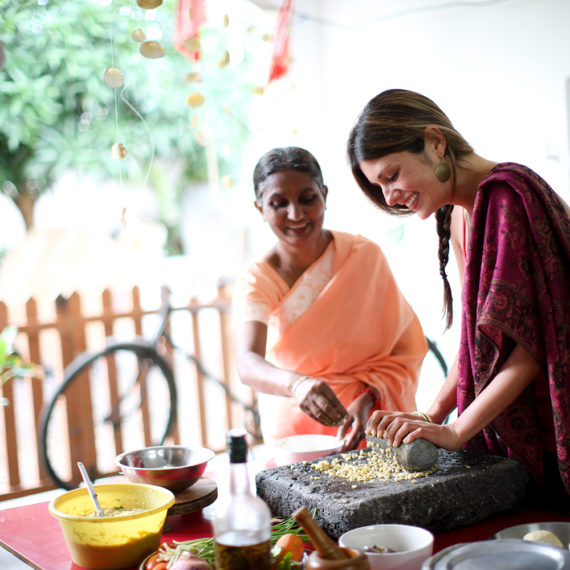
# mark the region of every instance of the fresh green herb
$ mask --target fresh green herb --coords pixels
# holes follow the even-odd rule
[[[174,547],[166,543],[162,544],[159,550],[159,555],[162,560],[167,561],[178,559],[182,551],[187,551],[192,555],[206,560],[214,569],[215,553],[215,547],[214,538],[204,538],[187,541],[174,541]],[[284,519],[274,519],[272,522],[272,529],[271,544],[273,548],[279,538],[287,534],[296,534],[302,539],[304,543],[308,543],[311,539],[291,516]],[[278,570],[291,570],[303,567],[302,564],[288,559],[286,555],[277,565]],[[275,554],[272,550],[272,556],[275,561]],[[315,517],[316,510],[312,513]]]
[[[277,561],[278,556],[279,558],[277,564],[272,566],[278,570],[293,570],[300,569],[304,568],[304,561],[296,561],[292,560],[292,553],[288,551],[285,555],[281,556],[280,555],[282,549],[278,546],[274,545],[271,551],[272,560],[273,562]]]
[[[288,517],[285,519],[274,519],[274,523],[272,526],[272,544],[275,544],[280,537],[289,534],[296,534],[306,543],[310,541],[310,538],[306,535],[304,531],[292,517]],[[316,508],[312,514],[314,518],[316,512]]]

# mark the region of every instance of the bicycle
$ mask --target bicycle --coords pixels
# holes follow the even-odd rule
[[[111,473],[115,455],[126,448],[135,448],[135,443],[128,445],[129,437],[140,439],[141,427],[145,438],[142,446],[162,445],[174,430],[177,419],[178,392],[171,363],[161,354],[164,345],[168,345],[185,356],[201,374],[223,390],[230,400],[240,405],[251,418],[246,428],[254,439],[261,439],[259,414],[255,406],[247,404],[232,392],[228,386],[209,371],[194,355],[174,344],[169,332],[170,316],[173,310],[170,301],[170,290],[164,286],[161,291],[161,303],[158,328],[150,340],[138,337],[130,341],[118,341],[111,337],[107,338],[105,347],[98,351],[81,353],[65,368],[62,382],[44,408],[40,419],[39,442],[42,462],[49,477],[57,486],[69,490],[76,487],[80,478],[73,468],[79,459],[83,462],[92,479]],[[111,469],[108,473],[97,465],[106,461]],[[68,442],[68,448],[62,450],[61,438]],[[107,393],[102,393],[101,386],[109,386]],[[78,405],[82,413],[76,414]]]

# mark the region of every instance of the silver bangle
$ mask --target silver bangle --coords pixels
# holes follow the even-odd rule
[[[299,384],[305,380],[310,378],[310,376],[299,376],[292,385],[291,388],[291,394],[294,395],[297,388],[298,388]]]
[[[431,417],[426,413],[418,411],[415,411],[411,414],[421,418],[425,421],[431,423],[433,423],[433,421]]]

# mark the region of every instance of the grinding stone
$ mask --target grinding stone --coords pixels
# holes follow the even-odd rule
[[[363,482],[329,477],[326,473],[310,468],[317,460],[260,471],[256,476],[257,494],[268,504],[274,516],[287,517],[303,505],[311,511],[316,508],[315,520],[330,536],[336,539],[345,532],[357,527],[382,523],[397,523],[421,526],[434,531],[447,530],[475,523],[491,515],[521,505],[530,479],[528,473],[520,463],[510,459],[468,450],[448,451],[439,449],[437,471],[414,482],[379,479]],[[375,453],[368,449],[363,453]],[[343,457],[343,453],[331,457]]]

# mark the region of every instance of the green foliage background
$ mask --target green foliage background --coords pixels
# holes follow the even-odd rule
[[[231,152],[217,153],[218,175],[234,177],[240,165],[241,151],[249,136],[249,114],[256,95],[255,58],[270,48],[262,39],[262,29],[252,33],[251,22],[208,21],[201,31],[202,51],[199,62],[192,61],[174,49],[172,38],[174,23],[174,0],[167,0],[153,12],[154,20],[132,0],[11,1],[0,11],[0,37],[6,51],[6,62],[0,73],[0,191],[10,196],[25,216],[26,204],[33,203],[68,168],[132,183],[148,183],[158,192],[162,205],[159,217],[173,232],[180,223],[174,212],[190,180],[206,180],[208,173],[204,147],[197,140],[195,132],[207,123],[213,148],[229,148]],[[142,29],[150,40],[152,31],[160,30],[162,37],[158,39],[167,54],[161,59],[148,59],[139,54],[139,44],[130,37],[136,28]],[[223,68],[219,64],[228,48],[228,36],[231,25],[233,37],[240,37],[241,58]],[[111,66],[120,69],[125,79],[124,85],[115,91],[103,82],[104,71]],[[205,95],[205,105],[194,110],[186,104],[186,98],[193,90]],[[129,153],[125,159],[118,161],[111,158],[111,147],[115,141],[123,142]],[[188,76],[199,71],[201,82],[188,81]],[[194,114],[198,115],[196,128],[189,128]],[[26,219],[27,228],[33,227],[33,220]]]

